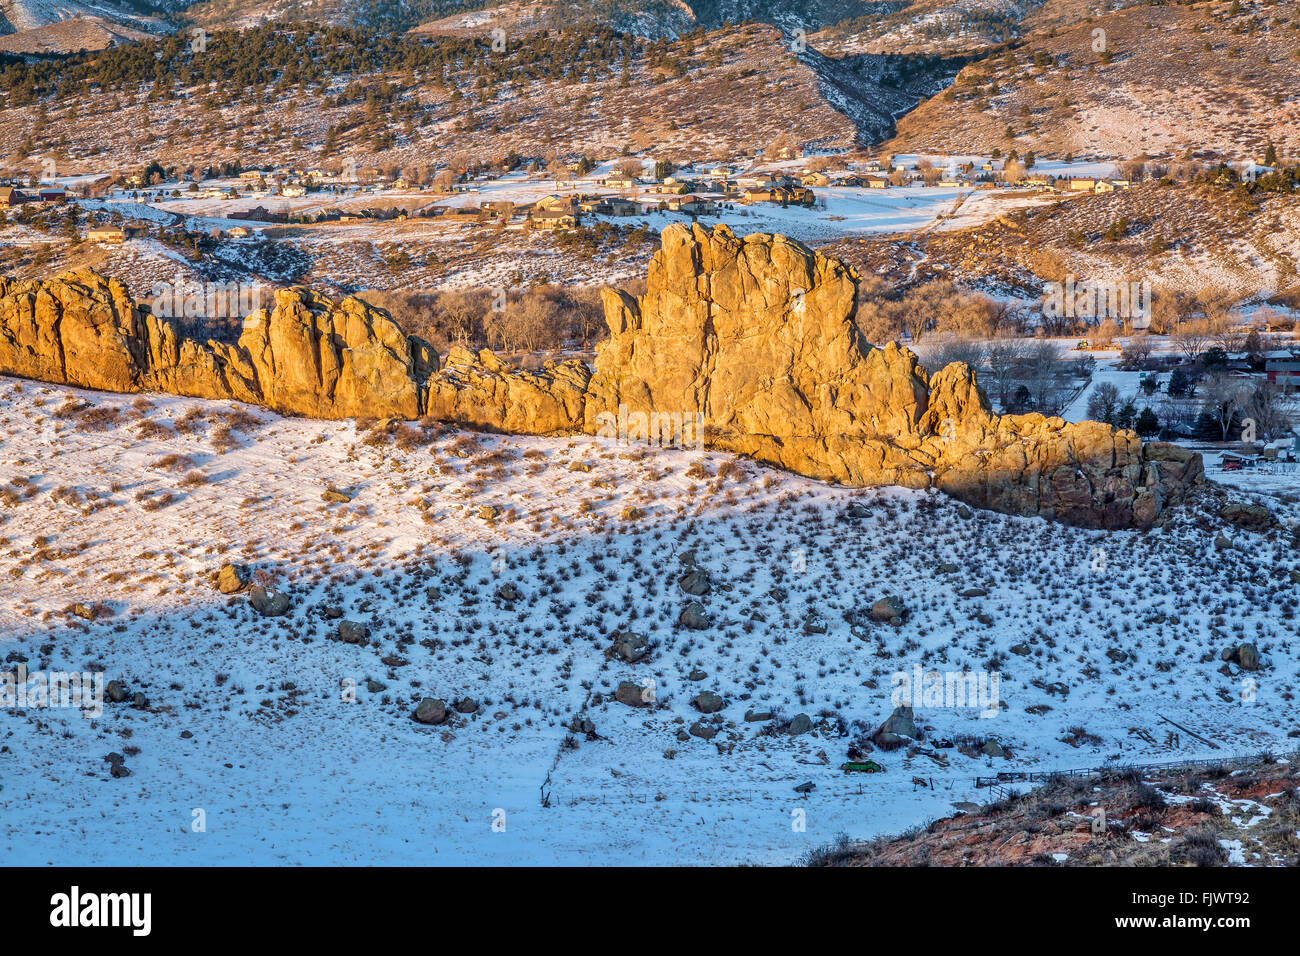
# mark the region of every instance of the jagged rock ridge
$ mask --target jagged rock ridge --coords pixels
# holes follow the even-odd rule
[[[610,289],[604,296],[611,338],[600,347],[586,405],[587,429],[595,432],[599,416],[629,411],[702,413],[710,445],[740,452],[810,476],[856,485],[938,488],[968,503],[1009,513],[1044,516],[1082,525],[1105,527],[1149,526],[1167,504],[1181,500],[1202,477],[1201,456],[1172,444],[1143,444],[1135,433],[1095,422],[1072,424],[1038,414],[994,416],[973,370],[959,362],[928,376],[913,353],[892,343],[877,349],[866,343],[854,320],[855,274],[847,267],[782,236],[752,235],[740,239],[722,225],[712,230],[674,225],[664,231],[662,246],[650,263],[646,294],[638,298]]]
[[[256,403],[285,414],[327,418],[423,416],[510,433],[621,433],[609,427],[640,415],[696,426],[668,439],[694,439],[815,477],[853,485],[937,488],[975,506],[1099,527],[1146,527],[1202,479],[1200,456],[1172,444],[1144,443],[1132,432],[1093,422],[1074,424],[1036,414],[994,416],[972,370],[958,362],[929,376],[911,352],[892,343],[877,349],[865,341],[853,318],[856,275],[851,269],[780,235],[738,238],[728,230],[673,225],[651,261],[646,294],[604,293],[611,338],[600,346],[594,371],[578,360],[551,363],[531,374],[489,353],[454,347],[443,362],[429,343],[403,333],[386,313],[352,297],[337,303],[302,288],[277,291],[273,307],[249,314],[237,343],[202,342],[178,336],[173,326],[138,305],[120,282],[83,270],[43,281],[0,280],[0,372],[56,383],[121,392],[150,391]]]

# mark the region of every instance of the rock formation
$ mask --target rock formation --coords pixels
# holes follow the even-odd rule
[[[517,432],[573,430],[580,420],[588,371],[582,362],[557,363],[534,375],[507,365],[491,354],[454,349],[441,373],[437,352],[421,338],[405,335],[386,313],[352,297],[337,303],[299,287],[276,292],[273,307],[248,314],[237,342],[228,343],[180,338],[171,322],[154,316],[131,299],[121,282],[78,270],[47,281],[0,281],[0,372],[56,383],[121,392],[156,391],[207,399],[232,399],[261,405],[284,414],[333,419],[350,417],[415,418],[425,414],[478,427]]]
[[[929,376],[911,352],[894,344],[871,348],[854,322],[855,275],[849,268],[782,236],[752,235],[738,239],[723,225],[712,230],[674,225],[664,230],[662,246],[650,263],[646,294],[638,298],[613,290],[604,293],[610,339],[600,346],[586,405],[586,429],[596,434],[635,413],[702,415],[708,446],[732,450],[814,477],[865,486],[935,487],[976,506],[1098,527],[1149,526],[1167,503],[1179,500],[1202,477],[1200,456],[1172,444],[1142,442],[1133,432],[1094,422],[1072,424],[1039,414],[995,416],[971,369],[958,362]]]
[[[594,371],[578,360],[548,363],[536,374],[511,366],[490,352],[454,347],[443,362],[429,343],[403,333],[386,313],[352,297],[337,303],[299,287],[276,292],[274,307],[249,314],[237,342],[202,342],[178,336],[173,326],[134,302],[121,282],[81,270],[44,281],[0,280],[0,373],[120,393],[154,390],[194,397],[246,401],[289,414],[326,418],[422,416],[503,432],[624,434],[629,420],[640,425],[640,439],[686,441],[738,452],[809,476],[854,485],[938,488],[971,505],[1096,527],[1146,527],[1202,479],[1200,456],[1172,444],[1143,442],[1132,432],[1093,422],[1073,424],[1039,414],[995,416],[971,369],[959,362],[928,375],[911,352],[892,343],[878,349],[865,341],[853,318],[857,276],[851,269],[782,236],[735,237],[728,228],[672,225],[651,261],[646,294],[604,293],[610,339],[600,346]]]

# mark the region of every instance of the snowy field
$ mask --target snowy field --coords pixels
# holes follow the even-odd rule
[[[144,706],[109,703],[98,720],[67,708],[0,711],[0,824],[7,863],[786,864],[843,832],[857,838],[898,831],[983,799],[975,775],[1208,755],[1210,749],[1161,720],[1164,716],[1219,744],[1214,755],[1295,749],[1297,679],[1294,550],[1240,531],[1231,550],[1213,547],[1219,528],[1190,515],[1155,533],[1105,533],[962,509],[939,494],[832,487],[722,454],[628,446],[592,438],[516,438],[414,429],[391,440],[353,424],[283,419],[265,411],[158,395],[140,400],[0,378],[0,658],[33,671],[100,670],[148,697]],[[917,708],[928,739],[917,750],[873,751],[885,774],[847,777],[838,770],[852,741],[890,715],[893,675],[916,667],[1000,675],[996,717],[945,705]],[[261,618],[243,596],[222,597],[210,579],[224,561],[246,562],[293,599],[287,616]],[[692,560],[709,573],[708,627],[690,631],[676,622],[690,599],[678,581]],[[432,728],[410,718],[424,696],[477,701],[478,710]],[[654,643],[648,660],[633,665],[605,655],[616,630],[638,631]],[[1258,643],[1265,668],[1248,676],[1219,660],[1220,650],[1244,641]],[[894,593],[910,611],[899,628],[853,614]],[[635,709],[610,698],[619,682],[654,683],[654,706]],[[335,641],[336,613],[370,628],[365,646]],[[1008,757],[962,753],[962,738],[996,740]],[[703,690],[725,698],[721,712],[703,717],[690,703]],[[813,729],[792,736],[778,724],[803,713]],[[68,611],[77,602],[107,610],[91,622]],[[130,776],[111,777],[107,754],[123,754]],[[354,496],[345,504],[321,500],[328,486]],[[568,730],[575,718],[591,720],[595,735]]]

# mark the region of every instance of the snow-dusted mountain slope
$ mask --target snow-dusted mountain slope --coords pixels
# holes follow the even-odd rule
[[[145,699],[108,705],[97,720],[65,708],[0,710],[0,830],[10,863],[321,863],[786,863],[844,831],[858,838],[898,830],[982,797],[973,777],[1002,770],[1083,766],[1202,753],[1207,747],[1162,721],[1166,716],[1234,753],[1288,748],[1296,687],[1294,553],[1278,538],[1235,532],[1234,548],[1215,548],[1216,524],[1193,514],[1149,534],[1092,532],[959,508],[943,496],[830,487],[722,454],[631,446],[600,438],[507,438],[405,426],[306,421],[186,399],[84,393],[9,379],[0,381],[0,659],[36,672],[99,670]],[[838,771],[851,743],[891,713],[894,676],[915,669],[1000,676],[994,717],[943,705],[917,708],[927,738],[915,747],[870,754],[887,772],[851,778]],[[219,595],[210,574],[232,560],[291,597],[285,617],[260,617],[244,595]],[[413,722],[410,714],[422,697],[477,703],[438,727]],[[605,653],[620,629],[651,639],[649,658],[633,665]],[[884,595],[897,595],[909,611],[900,626],[873,623],[861,614]],[[1244,674],[1219,653],[1244,641],[1259,646],[1262,669]],[[653,707],[632,707],[610,698],[622,681],[654,689]],[[708,574],[710,593],[692,598],[678,581],[693,564]],[[337,641],[340,617],[368,626],[364,645]],[[678,621],[691,600],[701,602],[709,623],[694,631]],[[714,716],[691,706],[703,690],[725,700]],[[350,502],[322,500],[327,487],[352,495]],[[976,752],[989,739],[1010,756]],[[110,752],[130,774],[113,777]]]

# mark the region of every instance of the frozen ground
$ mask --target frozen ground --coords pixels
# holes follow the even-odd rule
[[[6,863],[786,863],[844,831],[856,838],[900,830],[980,799],[975,774],[1205,755],[1209,749],[1160,720],[1163,715],[1218,743],[1218,754],[1294,748],[1296,689],[1294,550],[1239,531],[1237,550],[1214,549],[1215,525],[1190,517],[1153,534],[1092,532],[978,511],[967,519],[942,495],[835,488],[720,454],[632,447],[590,438],[510,438],[416,429],[391,440],[351,424],[283,419],[261,410],[154,395],[143,401],[0,378],[0,657],[35,671],[100,669],[148,696],[147,707],[110,703],[97,721],[65,708],[0,712],[0,837]],[[847,777],[837,770],[851,741],[890,714],[891,675],[917,666],[1000,674],[999,711],[989,720],[966,708],[920,707],[931,740],[915,751],[873,752],[886,774]],[[249,563],[293,597],[290,615],[267,619],[213,589],[209,575],[228,559]],[[675,622],[689,599],[677,585],[690,553],[713,577],[706,630],[685,630]],[[431,728],[409,719],[420,697],[476,698],[480,711]],[[1243,701],[1246,676],[1218,660],[1221,648],[1256,641],[1265,660],[1253,701]],[[898,594],[912,612],[901,628],[845,620],[886,594]],[[616,629],[640,631],[656,644],[648,662],[630,665],[604,655]],[[749,710],[812,717],[813,732],[794,737],[744,717]],[[637,710],[608,698],[620,681],[654,681],[656,706]],[[365,647],[335,641],[329,605],[371,630]],[[967,756],[935,739],[995,738],[1011,757]],[[728,701],[715,723],[689,705],[705,689]],[[78,601],[111,611],[91,623],[67,612]],[[130,777],[110,777],[107,753],[124,753]],[[699,720],[717,732],[712,740],[677,736]],[[594,722],[595,739],[565,728],[580,713]],[[355,495],[346,505],[321,500],[327,485]],[[866,505],[865,518],[845,520],[849,502]],[[510,603],[497,594],[507,583],[522,593]]]

